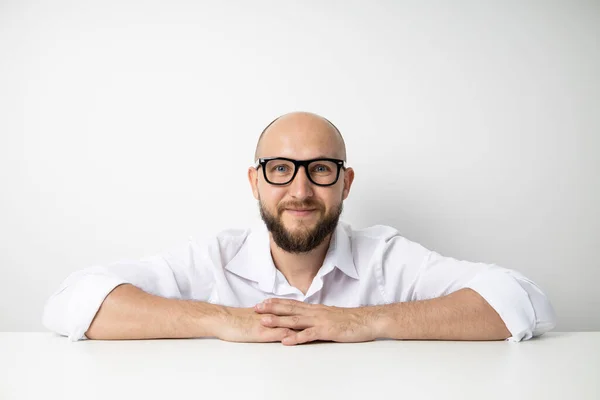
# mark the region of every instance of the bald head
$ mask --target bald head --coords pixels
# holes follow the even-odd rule
[[[261,157],[270,156],[282,156],[281,151],[288,151],[297,150],[301,146],[322,149],[323,155],[346,160],[346,153],[345,144],[342,135],[335,125],[325,118],[316,114],[307,112],[292,112],[281,116],[272,121],[262,132],[258,141],[255,153],[255,160]]]

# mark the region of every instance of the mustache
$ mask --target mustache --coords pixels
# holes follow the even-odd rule
[[[305,201],[291,201],[283,203],[278,206],[278,212],[281,213],[286,209],[290,208],[297,209],[314,209],[322,211],[323,207],[319,202],[311,200]]]

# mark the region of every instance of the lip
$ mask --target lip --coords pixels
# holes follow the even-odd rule
[[[316,210],[314,209],[288,209],[284,210],[290,213],[295,216],[307,216],[314,212]]]

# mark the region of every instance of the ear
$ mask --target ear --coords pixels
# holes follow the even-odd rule
[[[253,167],[249,167],[248,172],[248,179],[251,186],[252,191],[255,198],[257,200],[259,199],[258,190],[258,173],[257,169]]]
[[[349,167],[345,170],[344,177],[344,178],[343,200],[344,200],[348,197],[350,190],[352,184],[354,179],[354,170]]]

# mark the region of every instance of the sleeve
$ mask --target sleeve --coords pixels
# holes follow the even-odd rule
[[[205,300],[209,297],[212,281],[210,270],[205,263],[196,264],[198,248],[190,236],[188,242],[173,247],[162,253],[138,259],[125,259],[105,265],[97,265],[88,267],[73,273],[64,280],[58,289],[47,301],[44,308],[43,323],[47,329],[67,337],[72,341],[86,339],[85,334],[102,303],[108,294],[121,284],[131,284],[151,294],[169,298],[195,298],[199,300]]]
[[[471,288],[482,296],[500,316],[512,335],[505,340],[516,342],[540,335],[554,328],[556,324],[556,315],[549,300],[538,286],[519,272],[492,264],[459,260],[449,257],[445,257],[418,244],[399,236],[395,236],[385,241],[382,278],[385,293],[390,294],[393,302],[422,300],[444,296],[463,288]]]

